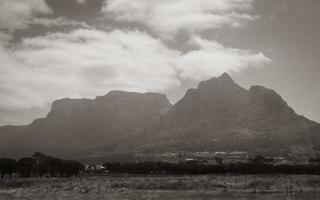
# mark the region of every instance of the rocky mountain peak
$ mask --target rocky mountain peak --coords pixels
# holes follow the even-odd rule
[[[243,90],[240,86],[235,83],[228,73],[225,73],[218,77],[214,77],[206,81],[204,81],[200,82],[198,87],[197,89],[205,93],[220,92],[218,91],[224,92],[240,90]]]
[[[217,80],[227,83],[234,83],[234,82],[230,75],[226,72],[224,73],[216,79],[219,79]]]
[[[249,92],[248,103],[252,105],[257,104],[263,105],[267,108],[271,110],[271,108],[278,108],[278,109],[282,108],[286,108],[288,107],[287,103],[283,100],[281,96],[274,91],[265,87],[261,86],[252,86],[249,90]]]

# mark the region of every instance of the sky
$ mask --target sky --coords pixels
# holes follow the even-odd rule
[[[152,0],[0,0],[0,125],[25,125],[37,118],[46,116],[54,100],[64,98],[93,98],[106,94],[112,90],[165,93],[173,104],[181,98],[187,89],[197,87],[198,82],[228,72],[238,84],[248,89],[252,85],[262,85],[272,89],[279,93],[297,113],[303,115],[312,120],[320,122],[320,11],[320,1],[316,0]]]

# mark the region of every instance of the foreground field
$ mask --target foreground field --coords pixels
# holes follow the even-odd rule
[[[28,179],[4,179],[0,180],[0,200],[8,200],[12,199],[31,200],[43,199],[48,200],[88,199],[137,200],[152,199],[174,200],[179,199],[183,200],[194,199],[202,199],[241,200],[247,199],[252,200],[256,200],[260,199],[271,200],[276,199],[291,200],[315,200],[320,199],[320,176],[219,176],[212,175],[208,176],[145,176],[141,175],[133,176],[107,175],[109,176],[75,178],[71,179],[40,179],[36,178]]]

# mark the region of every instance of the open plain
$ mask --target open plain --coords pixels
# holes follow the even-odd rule
[[[166,199],[164,200],[177,199],[185,200],[192,199],[200,199],[243,200],[247,199],[254,200],[262,199],[267,200],[308,200],[310,199],[315,200],[320,199],[320,176],[296,176],[280,175],[248,176],[220,175],[190,176],[162,176],[140,175],[116,175],[110,174],[102,176],[90,176],[78,178],[69,178],[65,179],[57,178],[30,178],[25,179],[17,178],[0,180],[0,200],[9,200],[13,199],[26,200],[35,200],[39,199],[50,200],[59,200],[78,199],[82,200],[93,199],[121,200],[125,199],[132,200],[155,200]]]

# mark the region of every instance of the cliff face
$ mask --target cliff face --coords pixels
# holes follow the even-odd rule
[[[38,119],[28,126],[20,127],[3,127],[1,133],[1,137],[9,139],[1,140],[7,142],[1,142],[2,155],[10,155],[11,153],[15,156],[23,155],[35,151],[39,151],[51,154],[60,155],[64,155],[81,150],[99,146],[110,146],[111,150],[116,147],[121,139],[137,133],[159,120],[160,117],[172,106],[165,95],[153,93],[144,93],[146,94],[117,91],[110,91],[107,95],[99,97],[95,99],[63,99],[53,102],[52,108],[45,119]]]

